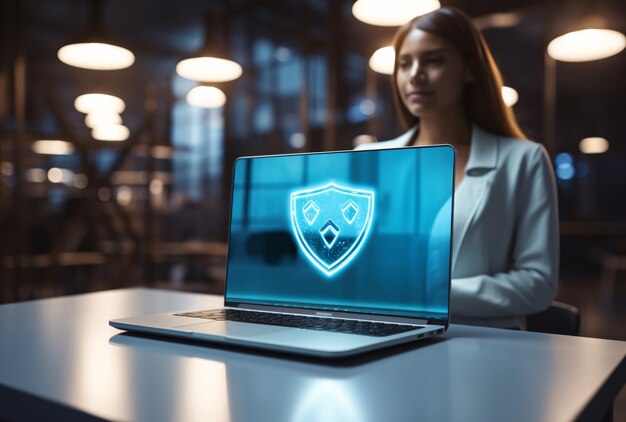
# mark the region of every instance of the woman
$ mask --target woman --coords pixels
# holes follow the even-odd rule
[[[410,129],[398,139],[360,146],[360,148],[388,148],[412,145],[452,144],[457,151],[450,310],[452,322],[508,328],[524,328],[526,315],[546,309],[556,294],[558,274],[558,224],[556,191],[553,173],[547,154],[540,144],[525,140],[510,109],[503,102],[500,92],[502,85],[500,74],[484,38],[466,15],[455,8],[445,7],[414,19],[399,29],[394,40],[396,59],[393,76],[394,97],[402,120]]]

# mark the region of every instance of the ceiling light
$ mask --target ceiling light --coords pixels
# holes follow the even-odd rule
[[[85,120],[85,125],[90,128],[94,128],[98,126],[115,125],[122,124],[122,119],[120,115],[116,112],[112,110],[102,109],[94,109],[86,115]]]
[[[299,132],[298,132],[291,134],[289,138],[289,142],[290,146],[296,149],[298,149],[303,148],[306,144],[306,138],[304,134]]]
[[[95,110],[100,110],[102,109],[114,112],[119,114],[124,111],[125,107],[124,101],[118,97],[110,95],[97,93],[89,93],[77,97],[74,103],[75,108],[80,112],[85,113],[89,113]]]
[[[76,67],[97,70],[112,70],[128,68],[135,62],[135,55],[129,50],[122,47],[110,44],[95,42],[87,42],[66,45],[58,50],[57,57],[64,63]]]
[[[34,152],[39,154],[58,155],[68,155],[73,154],[74,148],[72,143],[60,140],[38,140],[33,143],[31,148]]]
[[[509,107],[511,107],[516,104],[519,98],[519,94],[516,90],[512,88],[507,86],[503,86],[501,89],[501,93],[504,103]]]
[[[1,163],[0,164],[0,173],[5,176],[12,176],[14,172],[14,167],[12,163],[8,162],[3,162]]]
[[[242,74],[242,67],[236,62],[230,58],[225,50],[226,39],[221,20],[216,16],[209,12],[206,17],[205,28],[205,39],[202,48],[197,52],[180,61],[176,67],[176,71],[181,77],[200,82],[224,82],[233,80],[239,78]]]
[[[129,138],[130,133],[128,128],[122,125],[111,125],[109,126],[98,126],[92,129],[92,137],[97,140],[104,141],[123,141]]]
[[[52,167],[54,168],[49,169],[47,173],[48,180],[53,183],[60,183],[63,179],[64,174],[62,169],[56,167]]]
[[[428,13],[441,7],[439,0],[357,0],[352,7],[352,14],[359,20],[369,24],[383,26],[398,26],[403,24],[415,17],[421,15]]]
[[[223,82],[233,80],[239,78],[242,74],[242,67],[237,63],[231,60],[213,57],[197,57],[183,60],[176,65],[176,72],[182,77],[196,81],[203,82]]]
[[[77,42],[70,43],[60,48],[57,53],[59,60],[71,66],[88,69],[99,70],[112,70],[128,68],[135,62],[135,57],[133,53],[127,49],[112,43],[105,37],[102,22],[102,1],[96,0],[92,0],[90,7],[90,15],[87,29]]]
[[[370,99],[363,99],[359,104],[358,108],[360,112],[364,115],[369,116],[375,113],[376,109],[376,105],[374,101]]]
[[[154,179],[150,182],[149,187],[149,189],[152,195],[158,195],[162,194],[164,186],[162,181],[158,179]]]
[[[99,188],[97,192],[98,199],[103,202],[106,202],[110,200],[111,196],[111,192],[109,188],[104,186],[100,188]]]
[[[219,89],[215,87],[201,85],[193,88],[187,95],[187,102],[193,106],[205,108],[218,108],[223,106],[226,101],[226,95]]]
[[[393,46],[388,46],[379,49],[374,52],[371,57],[369,61],[369,65],[371,69],[378,73],[387,74],[389,75],[393,73],[395,62],[395,52]]]
[[[626,37],[621,33],[613,30],[603,29],[585,29],[567,33],[556,38],[549,43],[547,51],[550,56],[557,60],[571,62],[579,62],[596,60],[606,58],[619,53],[626,47]]]
[[[132,201],[133,195],[132,188],[128,186],[121,186],[117,189],[116,198],[117,201],[120,205],[125,206],[129,206]]]
[[[80,173],[75,175],[74,180],[74,185],[76,188],[83,189],[87,187],[88,183],[88,177],[84,174]]]
[[[598,154],[605,153],[609,148],[609,143],[607,139],[600,137],[589,137],[581,140],[579,144],[579,148],[582,153],[589,154]]]
[[[513,27],[517,25],[521,22],[522,18],[522,14],[519,12],[510,12],[506,13],[495,13],[478,17],[472,19],[475,25],[481,30],[489,28],[504,28]]]
[[[25,177],[28,182],[35,183],[41,183],[45,181],[46,179],[46,172],[44,169],[38,168],[32,168],[27,170],[26,169]]]

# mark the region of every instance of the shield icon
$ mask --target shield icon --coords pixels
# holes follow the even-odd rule
[[[298,191],[292,193],[290,206],[293,232],[299,246],[311,263],[328,276],[332,275],[354,259],[368,236],[374,213],[374,191],[341,186],[333,183]]]

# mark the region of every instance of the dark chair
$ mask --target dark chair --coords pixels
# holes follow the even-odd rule
[[[578,336],[580,332],[580,315],[578,309],[571,305],[555,301],[553,301],[549,308],[541,312],[533,314],[527,315],[527,331]]]

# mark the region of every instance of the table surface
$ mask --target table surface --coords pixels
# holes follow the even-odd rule
[[[109,319],[146,313],[209,308],[222,305],[221,296],[196,294],[139,288],[108,291],[12,304],[0,305],[0,415],[58,415],[75,420],[202,421],[403,421],[407,420],[466,421],[548,421],[596,419],[607,412],[626,380],[626,342],[454,325],[441,337],[332,363],[228,347],[219,347],[125,334],[107,325]]]

